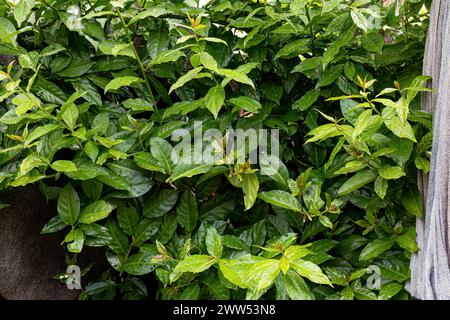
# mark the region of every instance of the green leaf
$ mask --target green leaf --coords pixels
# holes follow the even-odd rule
[[[76,253],[80,253],[82,250],[84,243],[85,239],[85,235],[82,229],[73,229],[72,231],[67,234],[64,240],[64,242],[70,242],[67,246],[69,252]]]
[[[57,43],[53,43],[46,47],[40,52],[39,56],[41,57],[45,57],[54,55],[62,51],[64,51],[67,49],[62,46],[62,45]]]
[[[219,74],[225,77],[233,80],[237,82],[249,85],[253,88],[255,88],[254,85],[253,81],[244,73],[240,72],[236,70],[226,69],[219,69]],[[224,83],[221,84],[224,86]]]
[[[181,50],[177,49],[173,50],[164,51],[153,59],[149,65],[149,67],[151,67],[165,63],[177,61],[180,57],[184,57],[185,55]]]
[[[410,158],[413,150],[414,144],[411,140],[407,139],[402,139],[395,136],[391,138],[391,140],[388,147],[394,150],[388,154],[389,157],[393,159],[399,166],[404,167],[404,166]]]
[[[199,41],[206,41],[216,43],[220,43],[225,45],[228,46],[227,42],[221,39],[214,37],[203,37],[205,38],[200,38]]]
[[[196,199],[193,193],[189,190],[186,190],[181,196],[176,210],[177,214],[177,218],[180,225],[184,228],[187,233],[191,233],[195,228],[197,223],[198,217],[198,211]]]
[[[344,72],[348,79],[349,78],[351,81],[354,77],[356,72],[355,64],[349,61],[348,60],[344,67]]]
[[[30,144],[37,139],[41,138],[41,137],[46,135],[55,130],[60,128],[60,126],[56,124],[49,124],[38,127],[31,132],[25,140],[24,142],[25,146]]]
[[[335,172],[336,176],[337,175],[352,173],[358,171],[367,167],[367,163],[363,160],[357,160],[353,161],[350,161],[344,164],[346,165]]]
[[[201,64],[207,69],[208,69],[217,73],[219,73],[219,69],[216,61],[209,53],[205,52],[202,52],[195,55],[199,59]]]
[[[26,113],[34,107],[40,107],[41,103],[38,98],[36,98],[33,94],[29,93],[20,93],[12,99],[12,103],[17,106],[16,107],[16,114],[19,115]]]
[[[356,299],[361,300],[377,300],[377,298],[376,294],[367,288],[365,287],[356,286],[352,286],[353,292]]]
[[[288,59],[310,51],[310,49],[308,45],[310,41],[309,39],[300,39],[291,42],[287,44],[279,50],[275,56],[275,59],[283,58]]]
[[[79,114],[78,109],[74,103],[68,103],[70,104],[66,104],[61,107],[61,116],[65,124],[72,130],[75,128]]]
[[[92,141],[88,141],[90,142],[87,142],[84,148],[84,151],[88,157],[93,161],[91,162],[95,162],[99,153],[99,149],[98,145],[94,142]]]
[[[86,287],[84,292],[88,295],[95,295],[100,294],[114,288],[116,285],[115,281],[110,280],[106,280],[108,281],[103,281],[97,282],[90,284]]]
[[[307,110],[310,107],[316,102],[320,95],[320,91],[315,89],[308,91],[301,99],[297,101],[293,104],[292,108],[296,110],[303,111]]]
[[[410,87],[404,89],[402,90],[407,91],[407,93],[405,101],[408,106],[411,103],[420,91],[428,91],[432,90],[430,89],[425,86],[425,82],[431,80],[431,76],[421,75],[420,75],[415,78],[411,81]]]
[[[361,261],[367,261],[375,258],[385,251],[390,249],[393,245],[394,243],[392,239],[388,238],[383,238],[385,239],[376,239],[366,245],[362,251],[359,257],[360,262]]]
[[[224,235],[223,238],[223,245],[226,247],[242,251],[248,251],[249,249],[249,247],[245,241],[235,236],[229,235]]]
[[[313,263],[309,261],[301,260],[297,260],[295,261],[291,261],[291,266],[297,273],[315,283],[328,285],[333,286],[328,278],[322,271],[320,267]]]
[[[90,204],[82,210],[79,219],[78,218],[79,223],[88,224],[101,220],[109,216],[113,209],[111,204],[103,200],[99,200]]]
[[[137,165],[142,168],[151,171],[156,171],[160,172],[165,173],[165,171],[160,165],[159,161],[154,158],[150,153],[146,152],[142,152],[138,154],[136,154],[134,159]]]
[[[38,52],[34,51],[23,54],[22,53],[19,57],[19,62],[22,67],[26,69],[31,69],[35,71],[38,63],[39,56]]]
[[[277,157],[272,155],[265,157],[260,157],[259,161],[260,167],[261,175],[267,176],[276,182],[277,186],[283,189],[289,190],[288,183],[289,178],[289,174],[288,170],[282,161]]]
[[[88,197],[93,200],[99,200],[101,197],[103,189],[103,185],[102,183],[95,180],[90,180],[86,181],[82,181],[82,188],[87,197]]]
[[[322,87],[327,86],[334,82],[341,74],[343,70],[343,65],[338,65],[336,66],[330,67],[329,69],[325,70],[323,75],[322,76],[316,84],[315,89],[318,89]]]
[[[155,264],[151,262],[152,256],[146,253],[139,252],[139,253],[132,255],[128,258],[123,266],[123,271],[129,274],[139,276],[147,274],[151,272],[155,269]]]
[[[200,286],[197,284],[193,284],[184,289],[178,299],[181,300],[198,300],[200,293]]]
[[[302,212],[301,204],[300,204],[299,200],[286,191],[278,190],[274,190],[266,192],[260,192],[257,197],[266,202],[276,206],[297,212]]]
[[[376,172],[371,170],[365,170],[365,171],[357,173],[345,182],[340,188],[338,192],[338,196],[341,196],[347,194],[356,190],[368,184],[369,183],[375,181],[378,176]]]
[[[368,51],[373,52],[379,53],[382,51],[384,44],[384,39],[383,35],[382,35],[376,31],[365,33],[361,39],[361,43],[362,47]]]
[[[77,170],[76,166],[72,161],[66,160],[57,160],[51,164],[52,169],[58,172],[72,172]]]
[[[84,94],[82,98],[88,102],[93,104],[96,105],[102,105],[102,99],[96,87],[87,79],[80,78],[75,81],[72,82],[72,84],[77,91],[82,92],[86,92],[86,94]]]
[[[98,224],[93,223],[88,225],[85,224],[80,226],[86,236],[84,244],[85,246],[98,247],[103,247],[108,245],[112,241],[112,237],[111,237],[107,228],[102,226]]]
[[[48,234],[57,232],[67,227],[67,223],[63,222],[59,214],[58,215],[54,217],[42,228],[41,233],[42,234]]]
[[[120,206],[117,210],[117,217],[119,225],[122,229],[127,235],[133,235],[139,223],[139,215],[136,209],[132,206]]]
[[[222,239],[215,228],[210,226],[207,230],[206,235],[205,242],[208,253],[212,256],[218,258],[220,258],[222,254],[223,247],[222,243]]]
[[[148,111],[152,111],[153,109],[152,103],[149,102],[139,98],[135,98],[137,99],[129,99],[122,102],[123,106],[128,109],[138,112]]]
[[[402,284],[395,282],[390,282],[392,283],[384,284],[380,290],[379,295],[379,300],[389,300],[402,290],[404,286]]]
[[[172,209],[177,201],[178,197],[178,191],[171,189],[162,189],[155,193],[145,202],[143,214],[148,218],[154,218],[161,217]]]
[[[206,255],[193,255],[187,257],[183,260],[178,263],[174,269],[173,273],[180,273],[186,272],[199,273],[204,271],[208,269],[217,262],[216,258]],[[172,279],[172,274],[171,277]]]
[[[131,76],[125,76],[123,77],[119,77],[112,80],[107,84],[104,90],[105,93],[109,91],[110,90],[116,90],[124,86],[130,86],[144,81],[140,78]]]
[[[85,74],[89,72],[92,67],[95,63],[88,60],[80,59],[82,58],[78,58],[76,59],[72,59],[72,60],[68,66],[62,70],[57,72],[57,75],[61,77],[73,78],[80,77]]]
[[[378,177],[375,181],[374,188],[375,191],[378,196],[383,200],[386,195],[388,187],[388,181],[382,177]]]
[[[132,57],[130,58],[135,58],[134,53],[129,43],[119,42],[121,41],[109,40],[105,40],[100,43],[98,47],[101,52],[107,55],[108,55],[119,56],[117,55]]]
[[[158,23],[155,30],[151,30],[147,39],[147,51],[152,59],[153,59],[162,53],[166,53],[170,42],[170,38],[166,36],[169,32],[168,24],[164,21],[160,21],[162,22]]]
[[[15,43],[17,36],[13,34],[16,32],[16,29],[11,21],[3,17],[0,17],[0,42],[10,43],[15,44]]]
[[[257,176],[256,173],[243,173],[242,176],[242,186],[244,194],[244,200],[245,210],[248,210],[252,208],[255,202],[258,195],[259,187],[259,181]]]
[[[308,133],[309,136],[313,136],[312,138],[308,139],[305,143],[305,144],[317,141],[324,140],[329,138],[338,136],[343,135],[343,131],[341,129],[340,131],[340,126],[333,123],[329,123],[331,124],[326,124],[318,127],[312,130]]]
[[[239,96],[241,97],[231,99],[228,101],[236,107],[236,108],[243,109],[248,112],[257,113],[258,113],[261,108],[262,108],[261,104],[257,101],[249,97],[243,96]]]
[[[322,57],[311,57],[313,58],[306,59],[292,69],[291,73],[303,72],[315,69],[322,65]]]
[[[328,217],[324,215],[320,215],[319,218],[320,223],[324,226],[330,229],[333,229],[333,224],[330,219],[329,217],[328,219]]]
[[[368,28],[369,28],[367,19],[366,18],[358,9],[355,8],[351,10],[351,17],[356,26],[366,32],[367,32]]]
[[[306,282],[300,277],[298,273],[292,270],[289,270],[286,275],[282,275],[282,282],[289,296],[293,300],[314,300],[314,296],[310,290]]]
[[[220,85],[216,85],[218,86],[213,87],[210,89],[205,97],[205,102],[206,106],[211,113],[213,114],[214,118],[217,118],[219,112],[225,101],[225,92],[224,88]]]
[[[229,300],[230,298],[230,291],[222,282],[218,277],[214,276],[204,277],[203,282],[208,288],[214,299],[221,300]]]
[[[367,272],[367,268],[363,268],[358,270],[357,270],[351,273],[349,277],[348,278],[349,281],[353,281],[360,278],[366,274]]]
[[[271,286],[279,275],[280,271],[279,261],[274,259],[268,259],[256,262],[251,268],[248,273],[248,279],[246,279],[247,284],[249,289],[256,290],[262,290],[266,289]]]
[[[67,98],[65,93],[62,89],[52,82],[45,80],[39,77],[32,87],[34,90],[33,92],[43,100],[51,103],[62,104],[66,101]]]
[[[37,156],[33,154],[31,154],[26,157],[25,157],[20,165],[20,169],[19,171],[20,175],[23,175],[31,171],[35,168],[39,166],[47,165],[47,163]]]
[[[78,195],[74,188],[73,188],[69,182],[60,192],[58,199],[57,206],[58,215],[63,222],[67,225],[73,225],[77,222],[80,212],[80,200]]]
[[[172,151],[172,146],[165,140],[161,138],[157,137],[152,137],[150,140],[150,149],[152,157],[158,161],[158,165],[163,168],[167,172],[172,172],[172,161],[171,157]],[[148,157],[146,157],[146,160],[153,161]]]
[[[364,110],[360,107],[358,102],[350,98],[346,97],[346,99],[341,100],[340,103],[340,108],[342,113],[347,121],[354,125],[355,124],[358,117],[363,111]]]
[[[201,165],[193,164],[189,164],[179,163],[174,169],[171,175],[168,180],[168,181],[173,182],[178,180],[182,178],[189,178],[194,176],[200,174],[208,172],[211,168],[211,164],[199,164]]]
[[[255,265],[255,261],[252,259],[230,260],[222,259],[219,262],[219,268],[225,279],[235,285],[242,288],[248,288],[249,284],[248,278],[252,267]]]
[[[178,102],[167,108],[163,110],[163,119],[165,119],[175,115],[179,116],[180,115],[185,115],[196,110],[197,109],[201,107],[204,107],[206,103],[204,98],[203,98],[193,101],[184,101]]]
[[[197,79],[199,79],[212,76],[208,73],[202,73],[203,67],[199,67],[193,69],[189,71],[184,75],[179,78],[171,87],[169,91],[169,93],[183,86],[188,82]]]
[[[160,226],[160,223],[154,220],[148,219],[143,219],[139,224],[133,234],[133,245],[139,247],[141,246],[147,241],[154,235],[157,233],[158,229],[162,228],[164,226]]]
[[[425,173],[429,173],[430,169],[430,161],[421,157],[416,157],[414,161],[415,164],[417,169],[424,171]]]
[[[310,247],[310,244],[305,245],[301,245],[303,246],[295,245],[290,246],[285,250],[284,254],[288,259],[292,261],[300,259],[314,253],[312,251],[307,248]]]
[[[149,17],[153,17],[156,18],[164,14],[168,13],[166,9],[163,7],[153,6],[151,7],[150,7],[144,11],[140,12],[136,15],[128,22],[128,26],[129,26],[141,20],[145,19]]]
[[[174,236],[178,224],[177,217],[175,212],[169,212],[169,213],[163,216],[162,222],[157,235],[156,236],[157,239],[163,244],[164,244],[170,241]]]
[[[387,128],[391,131],[397,136],[401,138],[405,138],[410,140],[417,143],[414,133],[413,129],[408,122],[404,122],[398,117],[395,109],[391,107],[385,107],[382,112],[382,117]]]
[[[416,231],[414,227],[408,227],[402,234],[394,238],[395,242],[396,242],[404,249],[412,253],[418,251],[418,247],[416,241]]]
[[[344,300],[354,300],[354,294],[353,290],[350,286],[346,286],[341,292],[340,294],[341,298],[339,299]]]
[[[326,13],[331,12],[340,4],[342,3],[342,0],[328,0],[323,3],[322,13]]]
[[[117,224],[117,223],[112,220],[109,220],[106,225],[108,229],[110,236],[111,234],[112,239],[108,246],[113,252],[117,254],[124,255],[128,254],[128,253],[130,246],[127,235],[123,232]]]
[[[371,123],[372,110],[366,110],[359,115],[355,123],[354,130],[352,134],[352,138],[355,139],[360,136]]]
[[[398,166],[394,166],[384,165],[378,169],[378,171],[381,177],[388,180],[395,180],[405,176],[405,174],[402,169],[402,168]]]
[[[423,211],[422,196],[417,187],[408,186],[408,187],[403,189],[403,192],[401,196],[401,202],[403,206],[406,210],[409,213],[419,218],[423,216]]]
[[[34,6],[34,0],[20,0],[20,2],[14,7],[14,11],[13,14],[18,26],[20,27],[30,14]]]

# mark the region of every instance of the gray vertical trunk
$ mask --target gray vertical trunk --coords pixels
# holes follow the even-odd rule
[[[419,186],[424,197],[425,217],[417,220],[417,239],[420,251],[412,257],[411,264],[412,276],[407,288],[412,295],[420,299],[450,299],[449,237],[449,196],[450,138],[450,50],[450,26],[449,13],[450,5],[448,0],[434,0],[432,4],[430,26],[427,41],[424,65],[424,74],[434,77],[429,85],[434,89],[436,93],[424,93],[422,102],[423,109],[433,113],[434,134],[433,151],[431,162],[430,176],[419,175]]]

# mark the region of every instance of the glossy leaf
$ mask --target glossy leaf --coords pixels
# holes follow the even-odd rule
[[[78,220],[81,223],[88,224],[101,220],[105,218],[111,213],[113,209],[112,205],[107,202],[103,200],[99,200],[90,204],[81,211],[80,216]]]
[[[61,191],[58,198],[57,208],[59,216],[64,223],[68,225],[74,225],[77,221],[80,214],[80,200],[78,195],[74,188],[68,183]]]

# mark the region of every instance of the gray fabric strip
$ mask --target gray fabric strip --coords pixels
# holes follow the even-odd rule
[[[450,244],[449,231],[449,202],[450,192],[449,188],[450,146],[450,55],[450,5],[448,0],[434,0],[432,4],[430,22],[426,47],[423,73],[434,78],[429,86],[435,89],[435,93],[424,93],[422,99],[422,109],[433,113],[433,132],[434,138],[429,178],[424,174],[420,174],[418,178],[419,187],[423,195],[423,201],[426,214],[424,218],[417,220],[417,240],[420,251],[412,256],[411,263],[411,280],[406,289],[415,297],[419,299],[428,299],[450,300],[450,277],[449,252]]]

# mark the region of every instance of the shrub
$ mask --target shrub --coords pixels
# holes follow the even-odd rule
[[[429,170],[431,116],[420,110],[419,92],[427,78],[420,76],[429,1],[405,1],[403,5],[382,6],[382,1],[311,0],[247,1],[213,0],[202,6],[194,1],[102,1],[6,1],[0,5],[0,54],[11,63],[0,71],[1,88],[0,127],[0,189],[37,184],[48,199],[56,203],[55,217],[44,227],[42,233],[60,232],[67,247],[69,264],[85,246],[103,247],[111,268],[94,283],[84,284],[81,298],[166,299],[372,299],[409,298],[403,287],[409,276],[409,256],[416,250],[414,220],[422,214],[421,198],[416,183],[417,170]],[[175,163],[170,156],[174,143],[169,137],[180,128],[194,129],[196,121],[201,121],[204,129],[279,129],[280,165],[272,168],[271,162],[236,164],[220,161],[210,164]],[[159,283],[151,287],[147,273]],[[221,139],[216,146],[223,147],[226,142]]]

